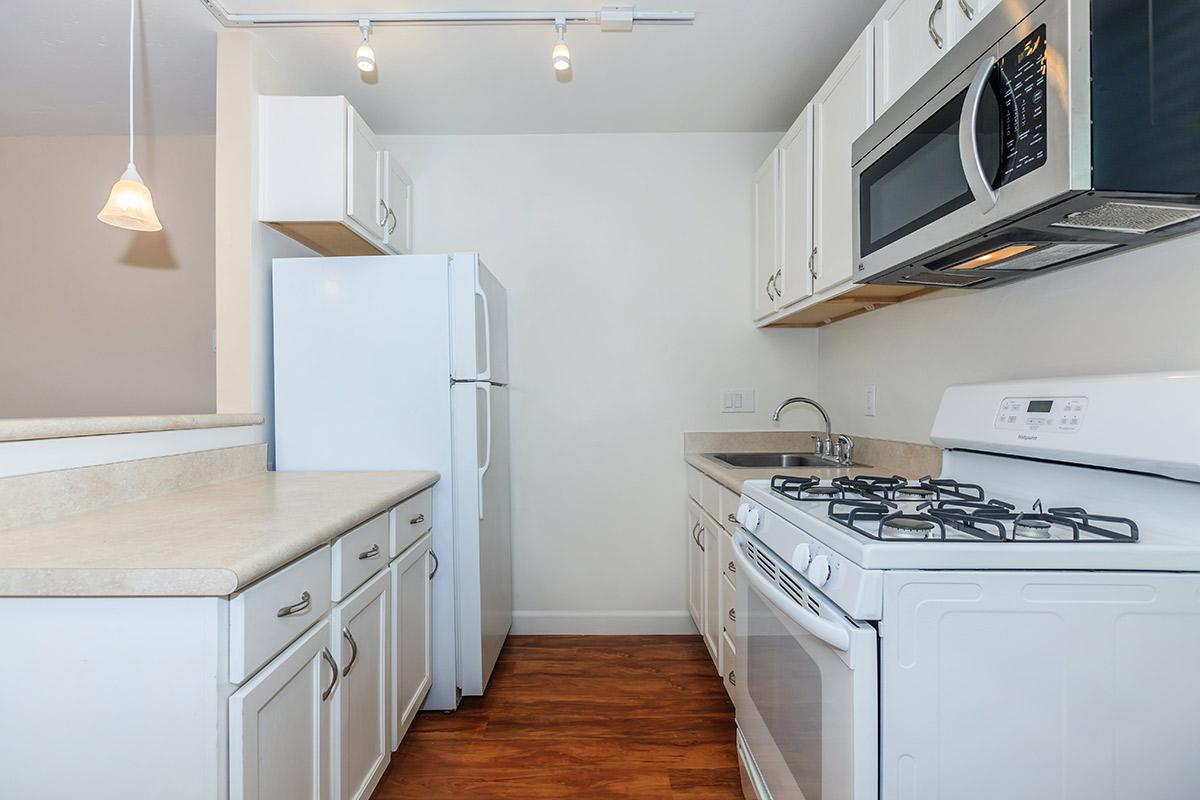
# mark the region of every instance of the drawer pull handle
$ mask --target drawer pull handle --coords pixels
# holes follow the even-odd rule
[[[730,561],[727,567],[727,571],[735,575],[737,571],[735,561]]]
[[[364,560],[374,558],[378,556],[380,552],[380,548],[378,544],[374,544],[372,547],[365,551],[359,553],[358,558],[360,560]]]
[[[698,535],[697,540],[697,544],[699,545],[701,552],[706,552],[706,548],[701,540]],[[706,526],[701,526],[699,530],[699,535],[701,536],[706,533]]]
[[[736,514],[731,513],[727,515],[727,520],[731,523],[737,524]]]
[[[302,593],[301,598],[298,602],[278,609],[276,617],[283,618],[303,613],[311,606],[311,597],[308,591]]]
[[[322,691],[321,700],[326,701],[332,693],[337,684],[339,676],[339,668],[331,653],[327,647],[322,649],[321,656],[328,663],[332,670],[332,679],[328,687]]]
[[[429,551],[433,561],[433,568],[429,575],[429,580],[432,580],[437,573],[440,565],[440,563],[435,551],[431,550]]]
[[[729,682],[732,686],[736,686],[735,670],[730,670],[728,674],[728,678]]]
[[[342,676],[347,678],[351,671],[357,660],[359,651],[355,640],[348,627],[343,627],[342,636],[351,645],[351,655],[350,659],[342,670]]]
[[[424,514],[418,514],[410,519],[410,525],[416,525],[424,522],[425,518]]]
[[[728,616],[731,621],[736,622],[736,616],[734,607],[728,610]]]

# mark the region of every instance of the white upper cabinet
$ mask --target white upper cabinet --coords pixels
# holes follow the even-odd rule
[[[262,96],[259,101],[259,219],[322,255],[371,255],[412,251],[412,183],[394,154],[385,150],[377,136],[344,97]]]
[[[790,306],[812,294],[812,282],[809,268],[813,251],[812,211],[813,207],[813,107],[808,105],[780,143],[781,206],[781,266],[775,275],[776,307],[780,309]]]
[[[754,243],[754,290],[753,316],[756,321],[770,316],[776,309],[775,279],[779,268],[779,221],[780,159],[779,150],[775,148],[755,174],[753,181]]]
[[[880,115],[930,68],[936,63],[952,44],[947,4],[955,4],[958,0],[886,0],[875,18],[875,96],[876,114]]]
[[[813,292],[818,293],[851,279],[853,272],[853,223],[852,144],[873,122],[873,72],[872,31],[869,27],[857,40],[815,97],[812,105],[814,118],[813,241]]]

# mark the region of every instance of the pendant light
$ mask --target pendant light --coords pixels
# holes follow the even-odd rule
[[[561,17],[556,19],[555,25],[557,32],[557,42],[552,51],[552,61],[555,70],[561,72],[570,69],[571,65],[570,54],[569,48],[565,41],[565,35],[566,23],[565,18]]]
[[[356,52],[356,63],[359,70],[364,73],[372,73],[376,68],[375,53],[369,43],[369,37],[371,30],[371,21],[365,20],[360,20],[359,24],[362,34],[362,41]]]
[[[129,98],[129,161],[126,169],[112,188],[108,200],[97,216],[100,221],[116,227],[138,231],[160,231],[162,226],[155,212],[150,192],[137,171],[133,160],[134,138],[134,61],[136,0],[130,0]]]

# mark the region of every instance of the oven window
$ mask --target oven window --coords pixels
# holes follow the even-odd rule
[[[748,675],[747,682],[750,696],[805,800],[822,800],[822,711],[824,699],[821,668],[755,591],[749,591]]]
[[[959,121],[967,91],[965,89],[945,104],[863,172],[860,178],[861,253],[865,255],[883,247],[970,203],[973,199],[965,177],[959,151]],[[995,88],[989,86],[980,105],[977,128],[980,151],[984,156],[985,166],[989,171],[999,166],[1001,119],[999,100]]]

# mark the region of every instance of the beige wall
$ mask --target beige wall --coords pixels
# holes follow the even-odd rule
[[[190,413],[214,410],[214,359],[211,342],[214,320],[213,255],[213,136],[139,137],[135,151],[139,170],[151,188],[164,231],[138,234],[99,223],[95,216],[127,162],[127,138],[106,136],[0,137],[0,375],[0,417]]]
[[[420,253],[476,249],[508,289],[511,372],[512,477],[516,630],[687,631],[683,431],[768,428],[771,406],[790,393],[816,390],[815,331],[757,331],[750,322],[751,203],[749,177],[779,138],[777,134],[618,135],[382,137],[415,180],[415,246]],[[720,390],[737,387],[757,389],[758,413],[720,414]],[[809,429],[814,420],[798,412],[788,424]]]
[[[1200,369],[1200,320],[1195,299],[1200,296],[1200,236],[1194,235],[995,289],[961,294],[939,294],[887,308],[820,329],[820,398],[826,403],[836,425],[853,433],[925,443],[943,390],[950,384],[1008,379],[1178,369]],[[865,386],[877,384],[877,416],[864,416]],[[1147,398],[1147,414],[1154,414],[1153,398]]]

